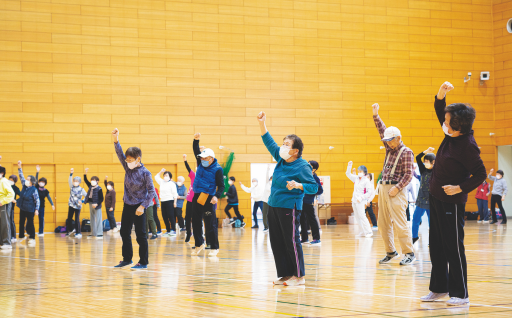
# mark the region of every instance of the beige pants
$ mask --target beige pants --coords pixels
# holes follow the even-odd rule
[[[392,253],[396,251],[394,243],[394,229],[396,229],[402,251],[402,253],[413,253],[412,237],[411,230],[407,224],[406,211],[408,202],[405,191],[401,191],[394,197],[390,197],[388,193],[389,191],[394,185],[388,185],[380,184],[378,203],[379,204],[378,217],[378,224],[379,232],[384,240],[385,248],[387,253]]]

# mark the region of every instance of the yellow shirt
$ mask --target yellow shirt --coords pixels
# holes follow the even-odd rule
[[[9,180],[4,177],[0,179],[0,202],[2,205],[6,205],[10,203],[14,200],[14,195],[15,195],[10,183],[9,184]]]

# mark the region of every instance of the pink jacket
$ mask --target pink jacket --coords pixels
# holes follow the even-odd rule
[[[195,173],[192,169],[188,175],[191,181],[191,185],[190,185],[188,193],[186,198],[188,202],[192,202],[193,200],[194,195],[193,186],[195,178]]]

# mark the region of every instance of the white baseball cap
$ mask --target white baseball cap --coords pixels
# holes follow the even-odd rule
[[[215,154],[213,150],[209,148],[207,148],[203,150],[200,155],[197,156],[203,158],[210,157],[215,158]]]
[[[390,141],[397,137],[401,136],[401,132],[400,131],[397,127],[391,126],[386,129],[384,133],[384,139],[383,137],[382,141]]]

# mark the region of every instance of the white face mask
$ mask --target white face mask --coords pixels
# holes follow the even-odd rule
[[[11,186],[15,184],[14,181],[10,180],[9,181],[11,185]]]
[[[91,184],[93,187],[97,185],[97,181],[91,181]]]
[[[30,187],[31,186],[31,182],[28,180],[25,181],[25,186]]]
[[[169,182],[170,181],[170,177],[166,175],[164,178],[164,181]]]
[[[449,136],[451,136],[454,134],[450,134],[449,131],[449,130],[445,123],[444,122],[442,128],[444,133]]]
[[[502,178],[502,176],[500,175],[496,175],[496,177],[498,180]]]
[[[76,188],[77,187],[81,184],[78,182],[73,182],[73,184]]]
[[[228,181],[229,186],[230,185],[233,185],[235,183],[232,181]]]
[[[178,187],[180,187],[184,184],[182,182],[177,182]]]
[[[290,148],[287,147],[283,145],[280,148],[279,154],[282,159],[287,160],[292,156],[289,154]]]
[[[136,168],[137,164],[138,164],[136,160],[135,161],[128,163],[127,164],[128,168],[132,170],[135,168]]]
[[[258,182],[252,182],[253,187],[254,186],[257,186],[258,184]]]
[[[113,186],[108,185],[107,188],[110,192],[113,188],[111,187]]]
[[[364,178],[364,173],[363,172],[359,172],[358,175],[358,177],[362,178],[363,176]]]
[[[46,183],[40,182],[39,185],[41,188],[44,188],[45,184]]]

